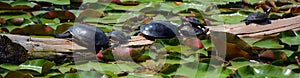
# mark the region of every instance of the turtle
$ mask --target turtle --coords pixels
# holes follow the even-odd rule
[[[73,38],[75,42],[76,41],[79,44],[85,46],[91,47],[95,46],[95,48],[96,52],[100,52],[99,51],[109,47],[109,39],[102,30],[97,28],[97,27],[85,24],[77,24],[77,25],[69,27],[69,29],[65,32],[61,34],[55,34],[54,37],[57,38]]]
[[[140,33],[146,37],[148,39],[152,40],[158,38],[173,38],[177,36],[175,35],[179,33],[177,27],[178,26],[176,26],[171,23],[166,21],[156,20],[154,21],[150,22],[152,23],[146,24],[141,26],[139,32],[137,33]]]
[[[131,37],[126,35],[121,31],[117,30],[116,30],[114,31],[113,31],[109,33],[108,34],[110,39],[112,40],[111,45],[112,46],[117,46],[121,44],[127,44],[129,39],[131,39]]]
[[[241,22],[245,21],[245,24],[248,25],[251,23],[255,23],[261,25],[271,24],[271,22],[268,17],[270,12],[272,9],[273,8],[270,8],[264,13],[261,12],[253,13],[249,15],[248,16],[247,18],[241,21]]]
[[[181,18],[183,22],[178,28],[183,35],[186,36],[194,35],[195,34],[197,36],[202,35],[206,35],[206,32],[209,30],[203,25],[205,24],[203,24],[199,21],[200,20],[194,17],[187,17],[185,18]],[[186,26],[192,26],[191,29],[188,27]],[[194,33],[190,32],[192,31],[196,32]]]

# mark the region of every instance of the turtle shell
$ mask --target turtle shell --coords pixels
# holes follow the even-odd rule
[[[184,18],[185,20],[193,24],[196,24],[201,25],[203,24],[199,21],[200,20],[194,17],[187,17],[189,18]]]
[[[73,26],[68,29],[68,31],[72,36],[77,41],[81,44],[86,45],[84,46],[91,45],[95,45],[96,50],[99,51],[101,47],[102,48],[107,47],[109,43],[109,39],[108,38],[103,31],[93,26],[88,25],[84,24],[78,24],[74,26]]]
[[[249,15],[246,19],[248,21],[263,21],[268,19],[268,14],[263,13],[259,12],[257,13],[253,13]]]
[[[179,28],[179,29],[183,35],[188,36],[196,35],[198,36],[204,34],[206,34],[207,30],[207,29],[197,18],[193,17],[186,17],[188,18],[183,18],[183,22],[186,22],[182,24]],[[193,27],[188,27],[188,26],[192,26]]]
[[[152,21],[151,23],[147,24],[144,25],[140,27],[140,32],[145,35],[148,36],[158,38],[171,38],[176,36],[177,33],[178,35],[178,31],[177,27],[169,22],[163,21]]]
[[[267,13],[263,13],[259,12],[250,14],[245,20],[241,20],[246,22],[244,23],[247,25],[251,23],[254,23],[264,25],[272,23],[271,22],[268,18],[270,12],[272,8],[270,8],[265,12]]]

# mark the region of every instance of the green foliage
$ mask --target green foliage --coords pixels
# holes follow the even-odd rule
[[[245,78],[243,77],[249,78],[249,77],[253,78],[264,77],[270,77],[281,78],[283,77],[294,78],[299,76],[299,74],[291,71],[291,69],[282,68],[278,66],[268,65],[260,65],[258,66],[246,66],[242,67],[237,70],[239,75],[239,76]]]
[[[179,39],[156,39],[152,45],[148,46],[138,46],[143,48],[140,53],[145,57],[150,57],[151,59],[138,62],[116,60],[109,50],[103,53],[108,61],[104,61],[100,62],[96,61],[74,62],[66,61],[65,64],[55,64],[54,62],[43,59],[33,59],[19,65],[7,64],[0,64],[0,78],[29,78],[33,77],[38,78],[97,78],[101,77],[116,78],[134,78],[138,77],[161,78],[179,77],[198,78],[229,78],[233,77],[240,78],[261,78],[266,77],[277,78],[295,78],[299,77],[300,45],[294,51],[286,46],[289,45],[299,45],[300,43],[300,31],[286,31],[281,33],[275,38],[262,39],[258,38],[239,38],[235,35],[221,32],[216,36],[210,35],[200,39],[205,47],[201,49],[194,49],[186,45]],[[146,23],[145,18],[150,17],[154,20],[160,20],[169,21],[177,26],[183,23],[180,18],[192,14],[202,22],[205,22],[204,18],[210,21],[211,25],[233,24],[242,23],[240,21],[246,18],[249,14],[263,11],[262,9],[254,10],[254,8],[260,0],[181,0],[184,2],[176,2],[172,0],[86,0],[2,0],[0,4],[0,31],[11,34],[34,35],[38,35],[32,37],[44,38],[48,38],[55,34],[65,32],[71,26],[78,23],[87,23],[93,25],[107,33],[116,30],[123,30],[127,33],[132,33],[137,31],[139,26]],[[239,50],[250,52],[255,52],[259,55],[266,50],[272,49],[273,53],[283,53],[278,55],[287,56],[287,61],[285,58],[279,59],[274,56],[275,59],[260,59],[256,64],[251,60],[244,58],[225,59],[212,55],[216,45],[220,44],[212,45],[212,37],[237,45]],[[287,3],[283,2],[277,3],[281,13],[270,12],[270,18],[275,19],[289,17],[291,10],[285,11],[280,9]],[[17,26],[10,21],[15,18],[24,18],[24,22]],[[38,7],[38,2],[47,2],[51,4],[42,8]],[[61,53],[67,55],[67,57],[72,57],[71,53]],[[292,1],[292,4],[299,4],[299,2]],[[135,26],[137,26],[137,29],[130,29]],[[149,48],[150,46],[154,47],[157,49]],[[218,6],[227,6],[225,7],[216,7]],[[237,6],[244,6],[242,7],[235,7]],[[58,12],[51,12],[53,11],[60,11]],[[81,4],[81,7],[77,7]],[[266,60],[267,62],[261,61]],[[226,8],[228,6],[231,8]]]
[[[59,5],[69,5],[70,4],[70,0],[28,0],[31,1],[44,2],[48,2]]]
[[[283,48],[283,46],[279,44],[279,41],[278,40],[268,39],[266,40],[264,40],[258,41],[254,43],[253,42],[253,46],[255,46],[265,48],[274,48],[272,49],[277,48]]]
[[[290,31],[281,32],[279,36],[278,36],[282,42],[290,45],[299,45],[300,44],[299,39],[300,41],[300,37],[297,33],[296,35],[296,32],[290,30]]]

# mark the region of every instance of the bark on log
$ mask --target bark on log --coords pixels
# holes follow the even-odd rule
[[[64,52],[72,52],[78,50],[83,50],[87,49],[83,46],[81,46],[71,41],[66,39],[52,38],[34,38],[27,36],[18,35],[6,34],[1,34],[4,35],[11,39],[13,42],[21,44],[24,48],[30,52],[38,52],[43,51],[43,52],[47,51]],[[148,45],[153,43],[153,41],[148,40],[143,37],[139,36],[132,36],[128,44],[120,45],[123,46],[135,46]]]
[[[13,42],[21,44],[24,48],[30,52],[48,51],[65,52],[71,52],[75,50],[83,50],[87,48],[80,46],[79,45],[75,43],[65,39],[51,38],[34,38],[27,36],[16,35],[6,34],[1,34],[4,35],[11,39]]]
[[[260,36],[269,35],[285,31],[290,30],[295,30],[300,28],[300,16],[297,16],[293,17],[284,19],[274,20],[273,20],[271,24],[263,25],[254,24],[246,25],[244,23],[242,24],[222,25],[218,26],[205,26],[207,27],[211,30],[209,31],[217,31],[228,32],[239,36],[240,37],[249,37]]]
[[[1,50],[0,54],[7,54],[5,55],[3,55],[2,61],[0,61],[0,65],[2,63],[21,63],[27,60],[28,59],[45,59],[49,60],[54,61],[58,64],[62,63],[66,60],[75,61],[85,60],[89,60],[94,59],[95,61],[95,52],[85,52],[87,48],[86,48],[66,39],[50,38],[34,38],[27,36],[18,35],[6,34],[0,34],[0,39],[1,43],[0,50]],[[123,46],[128,46],[126,47],[135,46],[148,45],[153,43],[153,41],[148,40],[143,37],[139,36],[132,36],[128,44],[120,45]],[[17,59],[21,56],[20,55],[15,53],[20,53],[21,48],[25,50],[23,51],[22,49],[23,54],[20,54],[25,56],[29,54],[29,57],[23,57],[22,55],[22,59]],[[11,56],[7,58],[6,59],[8,52]],[[14,59],[11,60],[12,57],[19,57]],[[10,45],[14,45],[15,46],[6,47]],[[15,51],[19,51],[19,52],[15,52]]]

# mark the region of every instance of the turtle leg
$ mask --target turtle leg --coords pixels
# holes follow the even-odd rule
[[[269,23],[267,24],[271,24],[271,20],[266,21]]]
[[[68,33],[59,34],[55,34],[54,37],[57,38],[71,38],[72,37],[71,33],[67,32]]]
[[[271,24],[271,21],[269,20],[267,20],[265,21],[257,24],[264,25]]]
[[[248,25],[251,23],[248,21],[246,21],[245,24]]]

